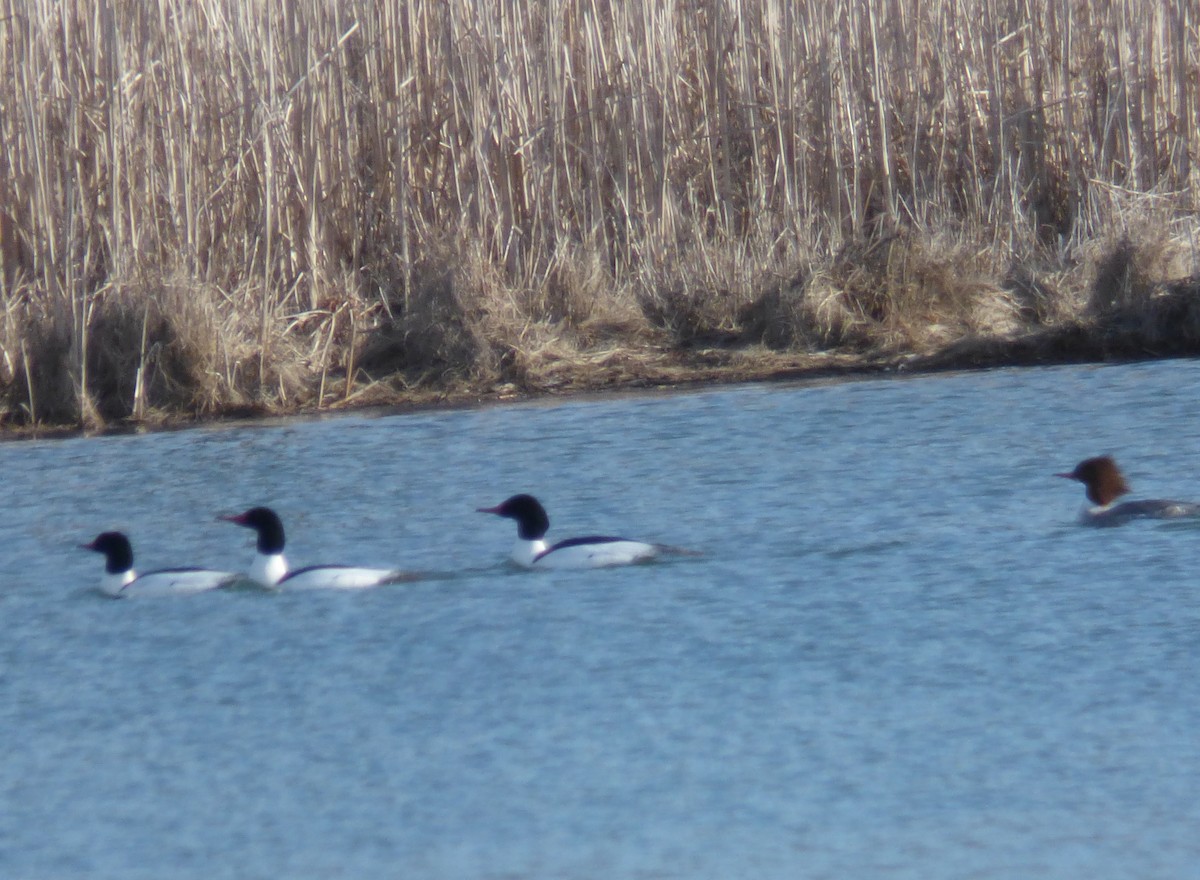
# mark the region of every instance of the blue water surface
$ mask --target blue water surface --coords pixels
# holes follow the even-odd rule
[[[375,414],[164,433],[0,444],[8,503],[0,509],[0,743],[0,876],[8,878],[976,878],[1189,877],[1200,863],[1200,589],[1200,523],[1142,522],[1111,530],[1078,526],[1082,488],[1051,476],[1092,454],[1115,454],[1140,496],[1200,498],[1200,362],[1014,370],[811,385],[763,385],[402,415]],[[249,533],[214,518],[255,504],[271,504],[285,517],[292,563],[349,562],[426,571],[420,582],[352,593],[220,592],[175,599],[112,601],[96,593],[102,560],[75,547],[106,528],[127,530],[142,567],[185,564],[244,569],[253,551]],[[660,564],[602,571],[526,573],[507,566],[513,523],[473,512],[521,490],[539,495],[552,517],[551,537],[610,532],[704,551]]]

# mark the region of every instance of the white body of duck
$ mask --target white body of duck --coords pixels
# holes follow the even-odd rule
[[[549,545],[544,539],[549,527],[548,516],[540,503],[530,495],[519,494],[492,508],[479,508],[477,512],[488,513],[515,520],[518,528],[518,538],[510,555],[512,561],[525,568],[569,568],[578,569],[625,565],[649,561],[659,556],[664,549],[659,545],[611,536],[591,536],[572,538]]]
[[[369,588],[391,583],[413,580],[416,576],[403,570],[368,568],[345,565],[316,565],[290,570],[284,555],[285,535],[281,520],[272,509],[264,507],[256,507],[236,515],[222,516],[222,520],[252,529],[257,533],[256,554],[247,574],[250,579],[264,587],[293,590],[326,589],[353,590]]]
[[[105,532],[97,536],[90,544],[80,544],[81,548],[104,554],[106,560],[105,571],[101,579],[100,588],[105,594],[116,598],[161,597],[193,594],[228,586],[243,578],[235,573],[199,568],[175,568],[152,570],[138,576],[133,565],[133,551],[127,536],[120,532]]]

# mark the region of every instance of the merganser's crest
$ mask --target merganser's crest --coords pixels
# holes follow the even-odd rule
[[[1100,456],[1087,459],[1079,463],[1072,472],[1056,474],[1056,476],[1081,482],[1085,485],[1087,498],[1097,505],[1107,506],[1121,496],[1129,493],[1130,489],[1114,459],[1109,456]]]
[[[548,530],[550,523],[545,509],[536,498],[527,494],[518,494],[491,508],[478,508],[477,512],[494,514],[506,518],[513,519],[517,522],[519,538],[526,541],[536,541],[542,539]]]
[[[80,545],[80,549],[85,549],[105,555],[105,571],[109,574],[132,572],[134,558],[131,544],[126,535],[120,532],[105,532],[100,534],[90,543]]]
[[[282,521],[272,509],[265,507],[254,507],[240,514],[221,516],[222,520],[253,529],[257,535],[256,548],[258,553],[268,555],[282,554],[285,544],[285,535]]]

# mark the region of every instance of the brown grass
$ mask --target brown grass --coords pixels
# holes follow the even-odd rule
[[[916,5],[898,0],[725,0],[664,4],[577,0],[552,5],[521,0],[361,0],[258,4],[232,0],[0,0],[0,425],[105,423],[329,406],[454,394],[495,394],[730,376],[922,358],[928,363],[1150,355],[1199,352],[1196,153],[1200,140],[1200,13],[1190,0],[942,0]]]

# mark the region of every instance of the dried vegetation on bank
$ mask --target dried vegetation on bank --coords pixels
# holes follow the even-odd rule
[[[765,375],[910,362],[931,366],[1197,353],[1200,349],[1200,257],[1196,249],[1200,81],[1200,14],[1190,0],[1128,0],[1099,4],[1053,0],[836,0],[645,3],[503,0],[302,0],[287,5],[195,0],[0,0],[0,423],[85,425],[433,398]]]

